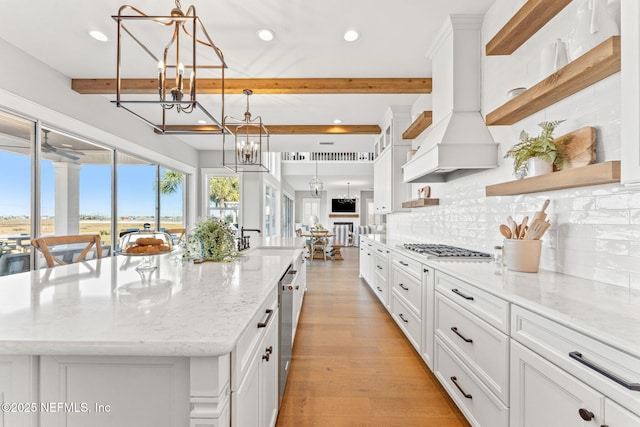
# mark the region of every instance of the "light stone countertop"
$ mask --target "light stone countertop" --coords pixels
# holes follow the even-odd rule
[[[25,354],[42,355],[121,355],[214,356],[229,353],[259,307],[275,290],[278,281],[294,258],[300,255],[304,240],[291,239],[291,248],[250,250],[232,262],[195,264],[182,260],[179,252],[156,256],[158,263],[158,271],[151,273],[151,286],[141,286],[141,277],[135,269],[142,257],[120,256],[0,277],[0,354],[15,355]]]
[[[437,260],[400,248],[400,243],[383,235],[368,235],[367,238],[390,247],[412,258],[515,304],[525,308],[614,347],[640,358],[640,292],[624,288],[541,269],[538,273],[524,273],[507,270],[506,267],[497,267],[493,262],[474,261]]]

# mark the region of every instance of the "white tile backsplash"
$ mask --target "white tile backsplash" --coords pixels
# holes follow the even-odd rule
[[[490,130],[496,142],[500,143],[500,166],[496,169],[475,173],[457,173],[446,183],[432,185],[432,196],[440,199],[440,205],[387,215],[387,232],[394,238],[409,242],[435,242],[455,245],[488,252],[503,240],[497,227],[511,214],[517,222],[525,215],[532,216],[548,197],[552,202],[546,212],[558,239],[555,248],[551,248],[548,241],[544,240],[541,268],[640,290],[640,190],[612,184],[514,196],[485,197],[485,185],[513,180],[511,159],[502,159],[503,155],[518,139],[521,129],[533,134],[539,134],[538,123],[547,120],[565,120],[557,129],[555,135],[559,136],[585,126],[594,126],[597,131],[597,158],[599,162],[620,159],[620,118],[621,100],[620,77],[617,73],[511,126],[493,126]],[[504,103],[506,91],[519,86],[529,87],[539,81],[538,64],[542,48],[559,37],[566,41],[575,23],[575,14],[581,2],[573,2],[511,55],[498,57],[482,57],[482,111],[484,115]],[[523,4],[524,0],[497,0],[485,16],[482,41],[487,42]]]

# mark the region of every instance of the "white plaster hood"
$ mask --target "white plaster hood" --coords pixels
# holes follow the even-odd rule
[[[415,142],[420,145],[413,158],[403,166],[403,182],[436,182],[445,181],[449,172],[461,169],[485,169],[498,167],[498,145],[493,139],[480,112],[481,69],[480,62],[482,52],[481,35],[482,15],[451,15],[439,37],[431,47],[427,56],[432,60],[433,74],[432,104],[433,108],[433,123]]]

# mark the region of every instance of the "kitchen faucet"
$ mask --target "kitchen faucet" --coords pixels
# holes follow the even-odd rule
[[[241,251],[250,248],[249,240],[250,236],[246,236],[244,235],[245,231],[248,232],[254,232],[261,233],[261,229],[252,229],[244,228],[244,226],[242,226],[240,230],[240,236],[241,237],[237,238],[238,242],[238,251]]]

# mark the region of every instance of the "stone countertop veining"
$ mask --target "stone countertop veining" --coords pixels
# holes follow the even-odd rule
[[[595,281],[541,269],[538,273],[526,273],[511,271],[487,261],[466,261],[433,259],[399,247],[400,243],[381,235],[365,236],[374,241],[388,246],[405,255],[508,301],[537,313],[579,332],[640,358],[640,291],[610,285]]]
[[[0,278],[0,354],[66,355],[215,356],[229,353],[257,310],[275,290],[278,281],[294,258],[300,255],[301,249],[279,249],[244,254],[231,262],[194,264],[183,260],[178,252],[156,256],[159,268],[150,275],[150,285],[142,285],[142,278],[135,269],[142,257],[118,256],[13,275]]]

